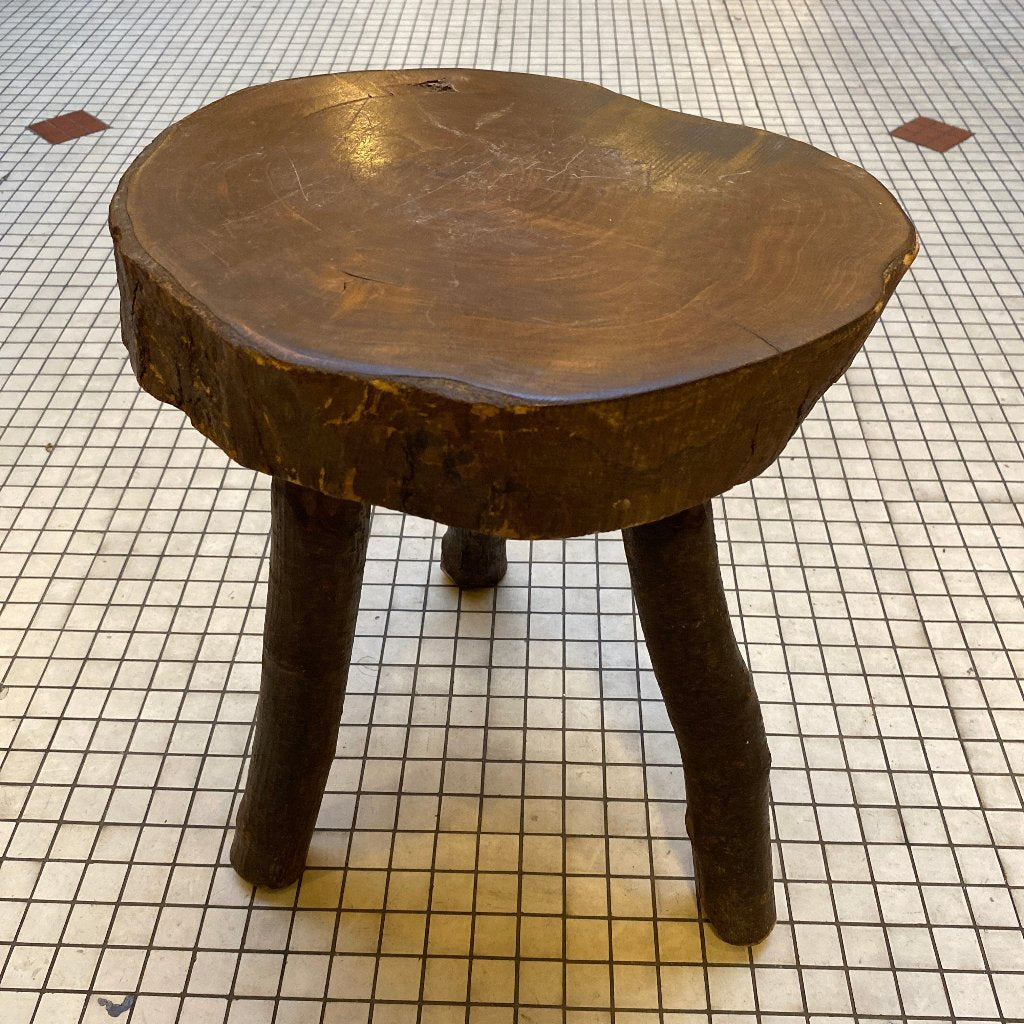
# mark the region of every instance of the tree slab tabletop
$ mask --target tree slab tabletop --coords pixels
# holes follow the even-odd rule
[[[775,459],[813,404],[850,364],[918,248],[914,228],[890,193],[868,173],[802,143],[762,131],[672,112],[582,82],[516,73],[453,69],[354,72],[290,80],[249,88],[203,108],[164,131],[125,172],[111,205],[126,344],[142,387],[185,411],[195,425],[240,463],[339,498],[380,504],[471,530],[518,537],[567,536],[646,523],[696,504],[758,474]]]

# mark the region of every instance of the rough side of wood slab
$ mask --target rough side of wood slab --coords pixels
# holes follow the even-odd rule
[[[406,380],[344,378],[315,367],[281,362],[232,340],[233,330],[211,318],[116,228],[123,336],[139,383],[151,394],[186,411],[193,425],[242,465],[347,500],[375,504],[450,525],[511,538],[559,538],[611,530],[660,519],[758,475],[774,461],[817,400],[847,368],[876,319],[876,313],[820,341],[725,374],[616,400],[544,405],[465,403]]]

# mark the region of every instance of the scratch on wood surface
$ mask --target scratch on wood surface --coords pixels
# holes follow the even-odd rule
[[[549,181],[553,178],[564,174],[575,160],[585,151],[585,146],[576,152],[564,165],[561,169],[555,171],[548,176],[544,181]]]
[[[453,178],[446,180],[439,185],[410,198],[404,202],[394,208],[399,209],[436,192],[444,188],[449,187],[474,172],[485,166],[487,161],[483,160],[469,168],[465,171]]]
[[[739,327],[748,333],[754,336],[763,342],[771,348],[777,353],[782,354],[784,350],[758,332],[738,321],[732,321]]]
[[[509,111],[513,105],[511,103],[497,111],[486,113],[476,120],[475,127],[478,130],[487,124],[499,118]]]
[[[216,259],[225,266],[231,266],[226,259],[225,259],[208,244],[200,238],[195,239],[200,246],[208,252]]]
[[[357,103],[364,103],[369,100],[379,98],[369,94],[368,95],[338,102],[319,108],[304,115],[304,119],[323,113],[329,110]]]
[[[359,274],[346,270],[342,270],[342,273],[349,277],[368,282],[386,284],[391,284],[392,282],[385,281],[381,279]]]
[[[718,181],[731,180],[752,172],[753,168],[749,168],[744,170],[725,173],[718,176]]]
[[[289,155],[288,159],[294,173],[298,186],[300,192],[305,202],[309,203],[309,197],[304,188],[299,173],[293,161]]]

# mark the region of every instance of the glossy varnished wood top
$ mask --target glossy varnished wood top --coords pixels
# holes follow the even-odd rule
[[[625,394],[721,372],[816,339],[868,312],[884,292],[884,280],[913,248],[913,230],[884,188],[867,173],[798,142],[760,131],[679,115],[581,82],[479,71],[403,71],[313,77],[246,90],[206,108],[167,131],[140,159],[125,186],[125,209],[140,243],[197,301],[271,355],[347,372],[430,378],[440,387],[465,385],[510,397],[550,401]]]
[[[795,140],[657,108],[583,82],[471,69],[358,72],[291,80],[244,90],[196,112],[162,133],[126,172],[110,209],[124,299],[125,338],[143,386],[178,406],[239,461],[342,496],[364,498],[464,525],[523,535],[635,523],[698,501],[764,468],[862,342],[916,251],[915,230],[887,190],[866,172]],[[548,523],[508,493],[539,486],[528,447],[580,444],[578,473],[602,460],[622,458],[621,488],[576,529],[568,507]],[[422,429],[424,435],[373,483],[369,465],[351,475],[352,444],[384,444]],[[446,486],[458,498],[471,476],[481,483],[471,511],[441,514]],[[682,459],[693,479],[665,499],[645,497],[662,473],[680,475]],[[737,452],[721,443],[714,473],[693,462],[698,447],[711,459],[717,435],[740,430]],[[418,498],[423,462],[438,464],[426,497]],[[550,475],[572,470],[570,454],[551,461]],[[295,411],[305,401],[323,405],[318,419]],[[385,487],[387,473],[406,476],[403,486]],[[742,408],[748,401],[764,404],[757,417]]]

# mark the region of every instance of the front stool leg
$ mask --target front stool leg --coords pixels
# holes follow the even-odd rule
[[[706,916],[724,941],[740,945],[756,943],[767,936],[776,921],[769,828],[769,752],[757,696],[731,627],[717,555],[711,507],[710,501],[660,521],[622,531],[633,590],[651,659],[680,748],[684,770],[687,801],[686,825],[692,844],[698,890]]]
[[[301,875],[335,750],[351,654],[369,530],[370,506],[342,500],[275,478],[272,483],[269,588],[264,636],[262,677],[249,775],[238,812],[230,859],[237,872],[253,884],[280,887],[292,883]]]
[[[484,534],[463,528],[449,527],[442,539],[442,549],[441,566],[445,573],[461,588],[477,588],[494,586],[504,577],[507,570],[506,543],[505,539]]]

